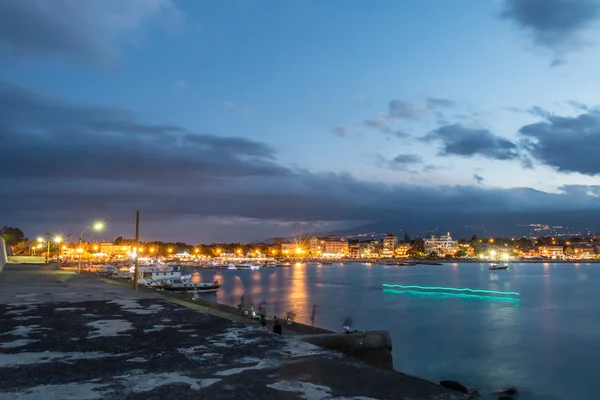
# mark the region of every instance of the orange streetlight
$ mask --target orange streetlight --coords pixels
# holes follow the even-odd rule
[[[172,247],[171,249],[170,247],[168,250],[169,253],[172,253],[173,251]]]
[[[152,253],[156,250],[154,248],[150,248],[149,252],[150,251]]]

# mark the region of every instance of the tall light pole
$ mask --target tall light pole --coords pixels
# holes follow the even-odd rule
[[[79,236],[79,246],[78,253],[79,251],[77,273],[80,274],[81,258],[81,253],[82,253],[81,249],[83,233],[89,230],[101,231],[104,227],[104,223],[100,222],[98,222],[93,225],[85,228],[81,231],[81,232]]]

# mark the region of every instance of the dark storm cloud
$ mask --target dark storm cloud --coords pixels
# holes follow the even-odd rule
[[[222,176],[267,176],[285,175],[290,172],[274,162],[274,150],[266,144],[239,137],[221,137],[210,134],[195,134],[175,125],[154,125],[141,123],[129,112],[125,110],[72,106],[55,99],[38,95],[24,88],[9,84],[0,84],[0,145],[3,151],[3,165],[18,166],[0,171],[0,176],[35,178],[41,173],[52,178],[80,178],[121,181],[143,181],[197,179],[211,179]]]
[[[596,0],[504,0],[502,17],[512,21],[522,29],[530,33],[535,44],[548,48],[556,52],[558,57],[581,46],[583,42],[580,36],[583,31],[596,23],[600,17],[600,2]]]
[[[455,155],[469,157],[478,155],[484,157],[501,160],[510,160],[519,158],[516,144],[506,139],[497,136],[487,129],[471,128],[465,127],[459,124],[453,124],[440,127],[428,133],[424,138],[427,141],[437,141],[442,143],[442,147],[438,155],[447,156]]]
[[[9,51],[11,55],[21,57],[50,57],[65,58],[87,62],[100,62],[114,55],[112,43],[124,35],[129,35],[140,27],[143,22],[154,19],[162,21],[162,25],[174,26],[182,22],[183,14],[168,0],[146,0],[142,1],[130,0],[81,1],[63,0],[1,0],[0,5],[0,51]]]
[[[454,107],[456,103],[454,101],[446,99],[436,98],[427,98],[426,101],[426,105],[428,109],[443,108],[447,108]]]
[[[519,132],[524,138],[524,144],[529,154],[540,163],[550,166],[561,172],[576,172],[592,176],[600,173],[600,159],[598,155],[600,151],[600,113],[590,112],[574,117],[549,116],[545,121],[523,126]]]
[[[133,211],[142,210],[145,223],[155,227],[155,234],[160,238],[161,226],[185,226],[187,231],[202,230],[202,219],[267,221],[272,226],[303,221],[314,226],[340,221],[359,223],[387,219],[388,215],[437,218],[463,213],[528,211],[534,208],[557,209],[576,209],[598,207],[598,199],[590,196],[556,195],[526,189],[510,190],[491,190],[462,186],[427,186],[391,184],[359,180],[347,174],[315,173],[285,166],[277,159],[275,150],[266,144],[241,137],[223,137],[211,134],[196,134],[173,124],[158,125],[143,123],[127,110],[76,106],[12,85],[0,85],[0,145],[3,166],[0,170],[0,198],[2,202],[2,222],[36,230],[41,226],[59,227],[64,231],[81,230],[81,225],[96,218],[106,218],[115,232],[131,228]],[[419,156],[403,153],[393,161],[397,164],[421,166]],[[498,156],[497,152],[477,148],[466,153]],[[208,231],[202,237],[211,237]]]

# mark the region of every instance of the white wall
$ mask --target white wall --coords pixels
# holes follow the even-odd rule
[[[4,240],[0,235],[0,270],[1,272],[3,268],[7,261],[6,245]]]

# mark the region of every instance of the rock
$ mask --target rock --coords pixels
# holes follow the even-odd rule
[[[497,400],[515,400],[511,397],[503,396],[499,396]]]
[[[440,381],[440,386],[453,390],[461,392],[465,394],[469,394],[469,392],[468,388],[456,381]]]
[[[469,389],[469,393],[468,393],[471,399],[479,399],[481,398],[481,394],[478,389]]]
[[[496,392],[496,394],[503,396],[508,399],[510,400],[515,396],[517,396],[519,392],[518,391],[515,387],[510,387],[510,388]]]

